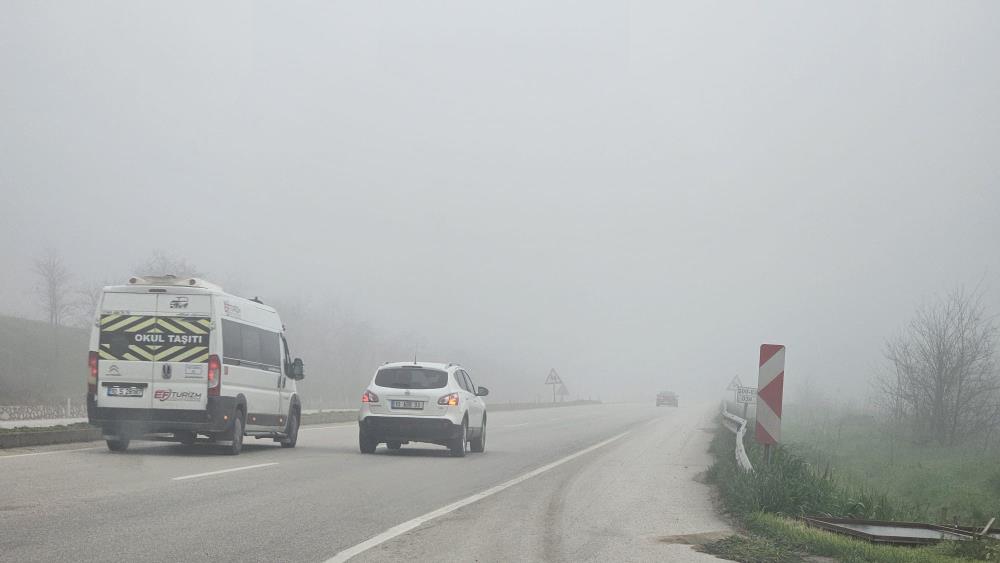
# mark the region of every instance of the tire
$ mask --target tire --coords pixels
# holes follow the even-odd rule
[[[397,450],[401,449],[402,443],[399,441],[391,441],[386,443],[388,449],[391,450]]]
[[[470,451],[476,453],[482,453],[485,451],[486,443],[486,419],[484,415],[480,432],[478,436],[470,441]]]
[[[379,442],[373,438],[368,436],[363,430],[359,430],[359,448],[361,453],[366,454],[370,454],[374,453]]]
[[[293,412],[289,417],[286,431],[287,437],[281,440],[280,443],[282,448],[294,448],[297,443],[297,436],[299,429],[299,416],[297,412]]]
[[[196,434],[190,431],[174,432],[173,434],[175,439],[183,445],[186,446],[192,446],[196,439]]]
[[[126,438],[121,438],[117,439],[107,439],[106,441],[108,449],[113,452],[123,452],[127,450],[130,443],[130,439]]]
[[[226,439],[232,441],[230,445],[224,447],[226,455],[239,455],[243,448],[244,419],[245,415],[242,411],[237,410],[232,423],[232,429]]]
[[[449,448],[453,457],[465,457],[467,452],[468,434],[468,422],[464,420],[461,429],[461,434],[459,437],[452,439],[449,443]]]

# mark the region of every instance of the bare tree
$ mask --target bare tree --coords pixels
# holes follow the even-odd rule
[[[186,259],[169,255],[160,250],[155,250],[151,256],[144,262],[137,265],[134,269],[135,273],[139,275],[165,275],[172,274],[178,277],[203,277],[204,273],[200,271],[197,267],[189,263]]]
[[[102,296],[104,286],[112,284],[106,281],[103,283],[94,283],[87,286],[80,287],[76,290],[72,305],[72,322],[73,326],[86,327],[90,325],[94,322],[94,316]]]
[[[39,258],[34,261],[33,272],[38,278],[38,283],[36,291],[40,304],[51,325],[61,325],[72,309],[70,286],[71,274],[59,254],[53,249],[49,249]]]
[[[1000,376],[997,371],[996,352],[998,329],[994,318],[986,314],[982,291],[956,290],[941,300],[920,308],[915,317],[898,336],[886,344],[885,355],[892,368],[889,376],[883,379],[882,388],[892,406],[894,418],[910,420],[916,437],[944,444],[952,444],[988,430],[997,424],[997,403],[1000,398]]]

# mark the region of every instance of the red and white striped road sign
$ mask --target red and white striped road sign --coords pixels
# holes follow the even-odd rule
[[[785,354],[785,345],[763,344],[760,348],[760,354],[755,435],[757,442],[764,444],[777,444],[780,440]]]

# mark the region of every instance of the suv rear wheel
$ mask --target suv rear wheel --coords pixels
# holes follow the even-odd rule
[[[449,448],[451,451],[451,455],[455,457],[465,457],[467,451],[468,435],[468,423],[466,419],[462,424],[460,436],[451,440],[449,443]]]
[[[477,437],[470,441],[470,450],[475,453],[481,453],[485,451],[486,441],[486,420],[484,416],[480,432]]]
[[[359,448],[361,453],[368,454],[374,453],[378,444],[377,440],[367,435],[363,430],[359,430]]]
[[[131,441],[127,438],[119,438],[117,439],[110,439],[106,440],[107,446],[110,451],[117,452],[122,452],[126,451]]]

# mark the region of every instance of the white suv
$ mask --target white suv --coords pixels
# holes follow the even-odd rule
[[[475,452],[485,452],[487,415],[485,402],[480,398],[489,394],[485,387],[475,387],[468,373],[460,365],[418,362],[381,365],[363,395],[359,416],[359,444],[361,453],[373,453],[379,443],[386,443],[389,450],[395,450],[410,442],[424,442],[447,446],[455,457],[464,457],[468,448]]]

